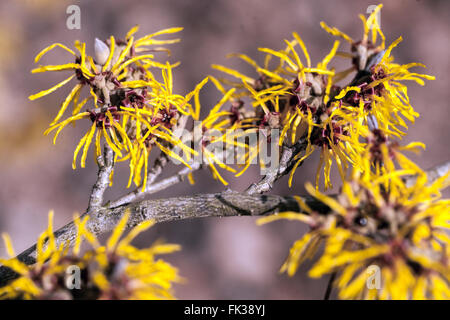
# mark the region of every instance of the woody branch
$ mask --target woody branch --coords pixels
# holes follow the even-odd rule
[[[199,195],[152,200],[147,200],[111,208],[104,208],[91,212],[84,213],[82,217],[86,215],[90,217],[87,223],[87,229],[97,236],[113,230],[124,214],[130,211],[130,216],[126,228],[130,228],[148,220],[153,220],[159,223],[185,219],[208,217],[253,216],[260,216],[274,214],[283,211],[300,211],[296,200],[292,197],[286,197],[274,195],[252,195],[229,191],[220,193]],[[54,232],[56,244],[66,243],[71,246],[76,239],[77,228],[73,221]],[[27,264],[35,264],[36,252],[36,244],[18,255],[18,259]],[[16,277],[15,273],[3,266],[0,269],[0,287]],[[305,197],[304,201],[313,209],[320,212],[326,212],[328,208],[311,197]]]
[[[113,207],[103,207],[92,212],[87,212],[82,215],[89,215],[90,218],[87,223],[87,227],[95,236],[111,231],[126,212],[131,212],[126,228],[130,228],[148,220],[153,220],[158,223],[187,219],[209,217],[256,216],[269,215],[284,211],[300,212],[296,199],[290,196],[268,195],[242,193],[231,191],[225,191],[221,193],[207,194],[151,200],[145,200]],[[72,246],[76,237],[77,229],[73,221],[54,232],[56,244],[67,243]],[[301,199],[313,210],[319,213],[325,214],[330,210],[327,206],[310,196],[306,196]],[[427,170],[430,183],[447,173],[444,169],[450,167],[450,161]],[[35,264],[36,250],[35,244],[18,255],[18,259],[26,264]],[[0,266],[0,287],[16,277],[15,273],[8,268]]]

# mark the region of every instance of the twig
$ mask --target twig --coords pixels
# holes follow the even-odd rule
[[[108,186],[110,182],[110,177],[112,170],[114,166],[114,153],[110,146],[105,143],[103,155],[100,155],[97,160],[99,168],[97,180],[92,189],[87,210],[89,212],[97,210],[101,207],[103,203],[104,193]]]
[[[425,171],[427,175],[428,181],[430,184],[434,182],[438,179],[446,175],[450,170],[450,161],[448,161],[441,164],[435,166]],[[410,176],[405,179],[406,186],[409,187],[414,185],[416,181],[417,177],[418,176]]]
[[[181,170],[176,174],[168,178],[164,179],[157,183],[147,184],[147,187],[144,192],[139,188],[128,194],[108,204],[108,208],[113,208],[142,199],[146,196],[163,190],[184,180],[185,176],[194,171],[200,169],[201,165],[197,163],[190,164],[192,169],[186,167]]]
[[[96,211],[84,213],[83,216],[89,214],[87,225],[88,230],[97,235],[113,230],[123,215],[129,211],[130,217],[127,224],[127,228],[133,227],[144,221],[153,219],[157,222],[165,222],[186,219],[206,217],[255,216],[274,214],[283,211],[300,211],[297,201],[293,197],[272,195],[252,195],[229,191],[220,193],[199,195],[152,200],[146,200],[112,208],[102,208]],[[57,246],[63,243],[73,245],[77,235],[76,225],[72,222],[54,232]],[[34,264],[36,257],[36,244],[18,255],[18,259],[26,264]],[[315,211],[325,213],[329,211],[328,207],[314,198],[307,196],[302,199]],[[6,267],[0,265],[0,287],[5,285],[9,281],[17,276],[13,271]]]
[[[107,205],[111,207],[115,207],[127,203],[129,203],[137,199],[137,198],[146,194],[151,194],[151,186],[153,183],[161,173],[163,168],[167,164],[168,160],[167,156],[162,152],[159,157],[155,160],[154,165],[148,172],[147,179],[146,187],[144,192],[142,191],[142,187],[138,187],[132,191],[111,203]]]
[[[268,172],[260,181],[249,186],[246,191],[247,194],[261,194],[268,191],[272,189],[274,183],[279,179],[285,175],[290,172],[296,161],[295,156],[306,148],[307,144],[303,138],[291,147],[285,146],[284,145],[280,158],[279,166],[275,166],[275,168]]]
[[[327,286],[326,291],[324,296],[324,300],[329,300],[330,298],[333,287],[333,283],[335,279],[337,273],[335,272],[333,272],[330,277]]]

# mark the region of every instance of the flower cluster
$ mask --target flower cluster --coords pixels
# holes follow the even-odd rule
[[[54,212],[50,212],[48,229],[40,235],[37,245],[37,252],[36,263],[30,266],[26,265],[16,258],[6,259],[0,259],[1,264],[19,273],[19,277],[0,289],[0,299],[131,299],[173,299],[171,287],[173,283],[181,280],[175,267],[164,261],[156,258],[157,255],[169,253],[179,250],[179,245],[156,243],[149,248],[139,249],[131,245],[131,241],[140,233],[153,225],[152,221],[145,222],[135,227],[125,236],[120,239],[129,217],[129,213],[125,214],[116,227],[105,245],[101,245],[95,236],[88,228],[88,215],[81,219],[77,217],[74,222],[77,228],[75,246],[70,250],[65,243],[57,244],[54,237],[52,220]],[[11,242],[8,235],[3,234],[4,239],[8,253],[11,257],[15,256]],[[84,240],[92,247],[81,254],[81,246]]]
[[[229,111],[221,110],[229,101],[235,90],[226,91],[213,77],[213,82],[220,87],[223,97],[211,110],[208,116],[199,123],[200,137],[195,141],[191,131],[185,135],[183,131],[188,118],[198,122],[200,115],[200,105],[199,92],[209,79],[203,79],[193,91],[183,96],[173,92],[173,68],[179,64],[161,63],[154,60],[154,53],[160,51],[171,52],[165,48],[151,46],[176,43],[180,39],[160,40],[156,36],[178,33],[183,28],[169,28],[137,39],[133,36],[138,30],[137,26],[129,31],[123,40],[116,39],[112,36],[104,42],[96,38],[94,58],[86,54],[86,43],[75,42],[77,53],[60,43],[56,43],[42,50],[35,58],[36,64],[48,51],[60,47],[74,56],[74,62],[60,65],[46,65],[33,69],[32,73],[69,70],[73,72],[71,76],[49,89],[30,96],[29,99],[33,100],[51,93],[74,79],[77,83],[63,102],[58,113],[44,134],[55,131],[54,143],[62,130],[71,123],[86,119],[91,121],[91,126],[75,148],[72,166],[75,170],[78,155],[81,151],[81,167],[85,167],[89,147],[94,142],[96,158],[101,155],[102,138],[115,153],[115,162],[129,161],[130,172],[128,186],[133,182],[145,191],[147,175],[142,179],[142,171],[147,172],[149,168],[148,162],[149,154],[154,147],[173,159],[189,167],[193,157],[209,166],[215,178],[227,185],[216,166],[234,173],[238,176],[246,170],[258,153],[256,147],[251,148],[248,144],[237,141],[242,134],[239,130],[248,130],[257,128],[256,119],[247,113],[243,114],[239,103],[230,103]],[[244,152],[232,152],[240,159],[236,162],[244,168],[238,171],[225,163],[226,159],[222,158],[222,150],[227,148],[232,150],[237,149]],[[72,115],[63,120],[63,116],[72,103]],[[88,91],[87,97],[82,98],[83,87]]]
[[[259,224],[280,219],[298,220],[310,226],[311,230],[293,245],[288,258],[281,270],[293,275],[301,263],[308,259],[319,257],[309,272],[310,277],[319,277],[331,273],[338,273],[335,283],[340,299],[450,299],[450,263],[449,256],[450,240],[448,233],[450,226],[450,199],[441,199],[440,190],[448,185],[448,176],[444,176],[433,183],[429,185],[426,174],[403,168],[382,174],[365,173],[355,170],[353,178],[345,182],[337,196],[327,196],[316,190],[309,183],[306,187],[310,194],[329,207],[330,211],[325,216],[313,211],[298,197],[299,205],[304,213],[287,212],[261,219]],[[410,186],[401,178],[413,172],[418,174],[415,184]],[[374,276],[372,271],[378,272]]]
[[[325,190],[332,186],[330,179],[330,170],[334,159],[343,180],[350,163],[355,165],[356,159],[351,155],[358,154],[364,149],[366,141],[373,130],[380,130],[383,135],[400,137],[404,134],[398,127],[407,127],[404,118],[412,122],[418,115],[411,106],[407,94],[407,87],[399,81],[412,80],[424,85],[423,79],[434,79],[434,77],[410,72],[410,68],[424,65],[417,63],[400,65],[393,62],[392,50],[402,39],[397,39],[385,50],[385,38],[377,22],[376,15],[383,5],[379,5],[367,20],[361,15],[364,28],[363,40],[356,41],[335,28],[331,28],[322,22],[321,26],[328,32],[349,42],[351,46],[349,53],[338,51],[340,42],[336,40],[328,55],[313,68],[311,59],[303,41],[297,33],[293,33],[293,40],[285,40],[286,48],[279,50],[260,47],[259,51],[266,53],[263,66],[259,66],[255,61],[245,55],[236,55],[253,66],[258,74],[257,78],[252,78],[239,72],[219,65],[212,67],[234,77],[239,81],[220,78],[217,82],[236,88],[235,100],[239,100],[243,97],[249,97],[259,123],[267,123],[267,119],[277,119],[271,121],[272,128],[281,129],[279,144],[307,143],[303,154],[298,154],[289,181],[290,186],[296,168],[317,149],[322,150],[316,177],[316,188],[319,187],[320,173],[323,167]],[[350,68],[339,72],[328,66],[335,56],[351,58],[352,64]],[[349,84],[342,86],[337,83],[355,72],[353,79]],[[302,62],[297,47],[301,49],[306,63]],[[383,41],[377,45],[378,34]],[[277,62],[271,67],[274,58]],[[372,37],[368,39],[371,31]]]
[[[189,159],[195,152],[182,141],[174,132],[181,116],[190,117],[194,110],[189,102],[207,81],[203,80],[194,91],[184,96],[174,93],[172,69],[179,64],[161,63],[154,60],[154,53],[160,51],[171,52],[166,49],[152,46],[176,43],[180,39],[158,40],[157,36],[179,32],[183,28],[169,28],[137,39],[133,36],[138,30],[137,26],[129,31],[123,40],[115,39],[112,35],[106,42],[96,39],[95,48],[95,58],[86,55],[86,43],[74,42],[78,53],[59,43],[53,44],[40,52],[35,59],[36,64],[49,51],[57,47],[62,48],[74,56],[74,62],[60,65],[46,65],[33,69],[31,73],[72,70],[73,75],[51,88],[30,96],[29,99],[33,100],[51,93],[75,78],[77,83],[63,102],[58,113],[45,134],[55,131],[54,142],[63,128],[82,119],[89,119],[92,124],[75,149],[72,166],[75,170],[78,153],[82,150],[81,167],[85,166],[88,150],[93,140],[95,147],[95,153],[97,157],[101,154],[101,145],[102,137],[115,154],[115,161],[129,160],[130,174],[128,185],[133,181],[137,186],[141,185],[145,188],[146,173],[142,182],[141,171],[147,171],[149,154],[154,146],[163,152],[188,166],[190,165],[180,156],[172,151],[174,146],[180,147]],[[61,119],[71,104],[73,104],[72,115],[65,119]],[[84,87],[89,93],[86,98],[80,98]],[[156,78],[155,69],[159,70],[161,81]],[[81,110],[87,105],[86,111]]]
[[[329,174],[329,158],[334,157],[340,169],[343,183],[337,195],[325,195],[308,183],[305,188],[318,201],[326,205],[328,209],[326,213],[314,211],[298,196],[299,212],[285,212],[258,220],[260,224],[281,219],[301,221],[309,226],[310,230],[300,239],[294,243],[281,271],[293,275],[305,260],[316,259],[308,274],[312,277],[321,277],[327,274],[336,275],[333,285],[342,299],[450,299],[450,262],[449,258],[450,200],[441,198],[441,190],[449,185],[449,174],[431,182],[426,173],[404,155],[403,150],[416,152],[425,145],[417,141],[401,147],[394,139],[404,135],[400,127],[407,128],[404,118],[413,122],[418,115],[410,105],[406,86],[398,81],[411,80],[423,85],[423,79],[435,79],[431,76],[408,72],[409,68],[423,65],[414,63],[403,65],[394,64],[391,54],[392,49],[400,42],[400,37],[385,50],[385,38],[374,15],[381,9],[381,5],[366,19],[361,15],[364,26],[364,35],[362,41],[355,41],[337,29],[321,24],[326,31],[349,42],[352,54],[339,53],[352,59],[352,67],[333,77],[333,82],[353,71],[358,73],[349,85],[341,88],[333,84],[321,107],[328,111],[328,118],[320,116],[316,122],[309,120],[307,137],[308,147],[303,160],[319,138],[310,132],[320,128],[322,151],[330,149],[329,155],[322,157],[325,161],[325,185]],[[353,165],[350,177],[343,173],[346,161]],[[313,119],[313,111],[308,111],[308,119]],[[382,40],[380,44],[376,45],[378,34]],[[373,35],[369,41],[369,30]]]

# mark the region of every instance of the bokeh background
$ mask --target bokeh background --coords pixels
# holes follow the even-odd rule
[[[173,26],[183,26],[182,42],[172,46],[172,61],[182,60],[181,66],[175,70],[175,90],[181,93],[189,92],[206,74],[217,74],[209,67],[213,62],[239,68],[245,73],[252,72],[247,66],[225,58],[227,53],[241,52],[260,60],[257,47],[282,48],[284,38],[289,38],[292,31],[296,31],[303,37],[315,64],[331,49],[333,38],[320,28],[319,22],[324,21],[358,39],[363,31],[357,14],[365,13],[368,6],[379,3],[373,1],[227,0],[95,1],[5,0],[0,3],[0,165],[0,231],[10,233],[18,252],[30,246],[46,226],[48,209],[55,209],[55,225],[59,227],[70,221],[74,212],[83,212],[87,205],[90,189],[95,180],[96,166],[91,157],[86,169],[71,170],[71,159],[76,143],[85,129],[82,125],[64,130],[55,146],[42,134],[57,111],[59,105],[71,88],[67,87],[33,103],[27,100],[28,95],[50,87],[66,77],[60,73],[30,74],[34,57],[42,48],[54,42],[60,42],[71,46],[76,38],[87,42],[88,53],[92,55],[95,36],[104,39],[111,34],[121,38],[134,24],[141,24],[140,35]],[[176,287],[176,297],[188,299],[322,299],[328,279],[310,279],[306,276],[308,265],[304,265],[292,279],[277,272],[287,254],[289,247],[305,230],[301,225],[288,221],[257,227],[252,217],[218,219],[201,219],[160,224],[137,239],[137,245],[144,246],[159,238],[182,245],[183,251],[165,257],[179,267],[187,282]],[[427,151],[412,158],[425,168],[450,158],[448,143],[450,139],[449,43],[450,25],[448,20],[450,1],[432,1],[398,0],[386,2],[381,14],[381,24],[389,43],[402,34],[404,41],[394,51],[397,61],[404,63],[420,61],[428,66],[426,73],[435,75],[438,80],[427,83],[426,87],[410,84],[409,94],[413,105],[422,116],[411,126],[404,143],[419,140],[427,145]],[[153,198],[221,191],[225,188],[205,171],[195,175],[197,182],[194,187],[185,182],[152,196]],[[318,157],[311,157],[296,174],[293,187],[289,190],[286,179],[279,181],[273,192],[281,194],[304,194],[303,183],[313,179]],[[116,172],[114,187],[107,191],[106,198],[113,199],[126,192],[127,168],[123,164]],[[81,7],[81,30],[67,30],[66,25],[66,7],[75,3]],[[239,180],[228,176],[232,190],[242,191],[253,181],[260,180],[259,170],[255,167]],[[201,95],[204,114],[220,98],[212,85],[207,85]],[[45,57],[42,63],[55,64],[72,58],[64,52],[57,50]],[[348,62],[337,57],[335,65],[344,67]],[[0,243],[0,257],[5,255],[4,245]],[[172,173],[177,169],[172,166],[165,175]],[[348,43],[340,47],[348,50]]]

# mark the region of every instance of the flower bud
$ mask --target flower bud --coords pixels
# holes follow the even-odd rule
[[[95,59],[98,64],[103,65],[105,64],[107,60],[110,53],[110,50],[108,46],[102,41],[97,38],[95,40]]]

